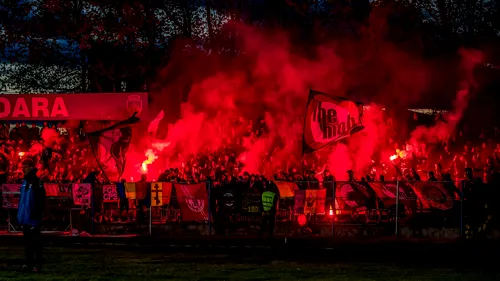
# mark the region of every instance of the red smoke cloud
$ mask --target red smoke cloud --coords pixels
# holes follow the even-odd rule
[[[456,133],[456,129],[459,123],[462,119],[464,113],[468,106],[470,97],[470,91],[478,87],[478,85],[473,75],[473,71],[475,67],[483,62],[483,55],[478,50],[470,50],[462,49],[458,51],[462,58],[460,71],[461,81],[458,81],[457,86],[462,88],[458,91],[453,103],[453,107],[451,111],[444,115],[444,120],[438,121],[435,125],[430,127],[420,126],[415,129],[411,134],[410,144],[415,146],[422,142],[427,143],[445,142],[449,140],[452,134]]]
[[[426,93],[432,88],[430,75],[433,63],[422,59],[413,50],[409,52],[383,39],[381,34],[387,30],[383,20],[375,18],[359,41],[342,40],[329,42],[304,51],[298,51],[285,34],[279,31],[265,32],[238,23],[229,23],[223,31],[237,31],[239,36],[235,43],[241,54],[227,54],[213,50],[210,55],[192,48],[186,49],[186,45],[195,43],[182,41],[172,55],[172,61],[159,74],[157,79],[159,90],[150,93],[152,100],[149,111],[153,116],[163,109],[166,117],[149,127],[159,128],[154,141],[143,135],[129,152],[129,166],[124,176],[138,177],[145,150],[153,148],[160,158],[148,167],[151,179],[156,178],[165,168],[178,167],[189,155],[215,151],[224,151],[230,141],[242,136],[243,142],[232,144],[240,147],[242,152],[234,156],[245,164],[243,170],[252,173],[264,173],[269,176],[284,167],[300,169],[303,116],[309,87],[335,95],[362,101],[369,105],[364,114],[365,129],[351,138],[348,143],[336,145],[329,154],[317,156],[326,159],[330,170],[340,179],[346,179],[346,170],[351,169],[359,174],[367,172],[375,153],[386,140],[387,125],[384,121],[382,107],[395,105],[406,108],[409,104],[426,98]],[[413,132],[411,140],[415,141],[445,138],[452,133],[467,103],[467,97],[458,96],[454,112],[445,123],[432,128],[420,128]],[[482,59],[479,53],[464,51],[462,73],[463,81],[473,84],[472,72],[474,65]],[[240,123],[239,119],[252,121],[265,120],[266,127],[258,138],[243,134],[249,125]],[[153,141],[167,144],[161,151],[154,148]],[[456,81],[450,79],[440,83],[450,83],[454,89]],[[316,167],[316,172],[321,172],[323,167]]]
[[[41,131],[41,138],[43,141],[43,145],[46,147],[51,147],[55,144],[59,144],[60,142],[60,137],[59,132],[58,132],[54,129],[50,128],[46,128]]]

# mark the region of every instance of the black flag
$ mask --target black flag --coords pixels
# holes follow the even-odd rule
[[[108,127],[88,134],[89,142],[93,153],[100,168],[104,174],[108,181],[118,181],[124,172],[126,160],[126,154],[130,145],[132,137],[132,129],[130,125],[137,123],[140,119],[135,115],[138,113],[134,113],[131,117]]]
[[[315,91],[311,89],[310,91],[304,119],[303,146],[303,154],[311,153],[324,147],[348,138],[355,133],[363,130],[363,107],[362,103],[355,102],[341,97],[332,97],[324,93]]]

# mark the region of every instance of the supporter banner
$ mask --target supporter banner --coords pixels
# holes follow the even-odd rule
[[[220,195],[218,199],[218,204],[220,208],[219,210],[223,212],[232,212],[235,210],[236,206],[236,202],[237,198],[235,190],[232,188],[222,188],[222,191],[220,191]]]
[[[136,192],[135,183],[125,183],[125,187],[126,197],[128,199],[136,199]]]
[[[331,97],[324,93],[310,90],[305,116],[305,120],[303,136],[303,153],[310,153],[341,140],[349,137],[353,134],[360,131],[364,128],[362,124],[362,120],[363,108],[362,104],[358,103],[339,97]]]
[[[399,200],[406,200],[411,199],[415,200],[416,196],[411,187],[405,182],[399,182],[399,195],[396,191],[398,184],[397,182],[370,182],[369,184],[375,192],[378,197],[384,201],[384,205],[388,206],[396,204],[396,196],[399,196]]]
[[[319,190],[306,190],[306,194],[304,210],[304,214],[324,214],[325,212],[326,189],[323,189]]]
[[[50,183],[45,183],[44,186],[46,192],[46,196],[49,197],[57,197],[58,195],[58,184]]]
[[[280,198],[294,197],[294,191],[297,187],[295,183],[291,182],[275,182],[279,190],[280,194]]]
[[[116,185],[104,185],[103,188],[103,200],[106,201],[116,201],[119,199],[118,196],[117,189]]]
[[[152,183],[151,194],[151,206],[161,206],[165,205],[170,204],[171,195],[172,191],[172,183],[162,182],[154,182]]]
[[[20,194],[20,192],[21,184],[4,184],[1,186],[3,194]]]
[[[261,195],[259,194],[244,194],[242,200],[242,213],[259,213],[259,209],[261,204]]]
[[[187,221],[195,221],[208,220],[208,196],[206,190],[206,183],[201,183],[199,184],[175,184],[174,187],[176,191],[178,201],[180,206],[181,212],[181,216],[182,220]]]
[[[351,182],[338,182],[337,187],[335,193],[335,198],[336,202],[335,204],[337,209],[342,211],[344,210],[357,211],[361,209],[366,209],[366,202],[368,198],[369,200],[369,195],[364,186],[357,183]]]
[[[454,197],[447,189],[444,183],[436,182],[425,182],[415,182],[411,183],[412,188],[413,187],[416,194],[422,203],[423,208],[432,208],[442,210],[448,210],[452,208],[454,203]]]
[[[92,191],[91,184],[86,183],[83,183],[79,184],[73,184],[72,187],[73,200],[75,205],[82,206],[89,206],[91,203],[91,197]]]
[[[132,113],[147,109],[148,102],[147,93],[97,93],[93,94],[37,94],[33,95],[11,94],[5,94],[0,97],[0,119],[11,120],[120,120],[129,117]]]
[[[321,190],[317,190],[317,194],[316,214],[322,215],[325,214],[326,193],[328,191],[325,189],[319,189]]]
[[[49,183],[45,183],[44,186],[46,192],[46,196],[49,197],[72,197],[71,192],[71,184],[65,184]]]
[[[413,191],[411,186],[406,182],[401,181],[399,184],[399,194],[396,194],[397,182],[370,182],[369,185],[374,191],[377,196],[382,202],[386,208],[396,205],[396,196],[400,197],[399,198],[399,204],[404,205],[405,211],[408,215],[414,214],[416,210],[417,204],[417,197]]]
[[[63,184],[58,184],[58,196],[61,197],[72,197],[72,184],[66,183],[61,183]]]
[[[144,199],[146,198],[147,188],[147,182],[144,182],[140,181],[135,183],[136,198],[139,199]]]
[[[295,199],[294,206],[296,215],[297,214],[304,214],[305,209],[306,191],[304,190],[296,189],[295,192]]]
[[[14,209],[18,208],[20,196],[20,190],[21,184],[3,184],[1,187],[3,200],[2,207],[3,208]]]

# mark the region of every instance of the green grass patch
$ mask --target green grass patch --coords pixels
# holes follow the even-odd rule
[[[476,269],[468,269],[463,267],[451,268],[435,268],[431,266],[403,266],[392,264],[368,263],[314,263],[273,260],[264,257],[252,256],[216,254],[210,255],[203,254],[161,253],[148,253],[135,250],[103,249],[46,248],[44,257],[45,263],[42,274],[20,273],[16,272],[22,262],[23,249],[18,247],[0,247],[0,280],[138,280],[142,281],[151,280],[357,280],[462,280],[500,280],[500,276],[493,273],[486,274]]]

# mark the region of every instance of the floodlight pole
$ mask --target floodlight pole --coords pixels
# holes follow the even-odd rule
[[[395,222],[395,233],[396,239],[398,236],[398,225],[399,207],[399,180],[397,180],[396,189],[396,206],[395,211],[396,209]]]
[[[211,209],[211,183],[212,182],[208,181],[208,220],[209,236],[211,236],[211,218],[212,214]]]

